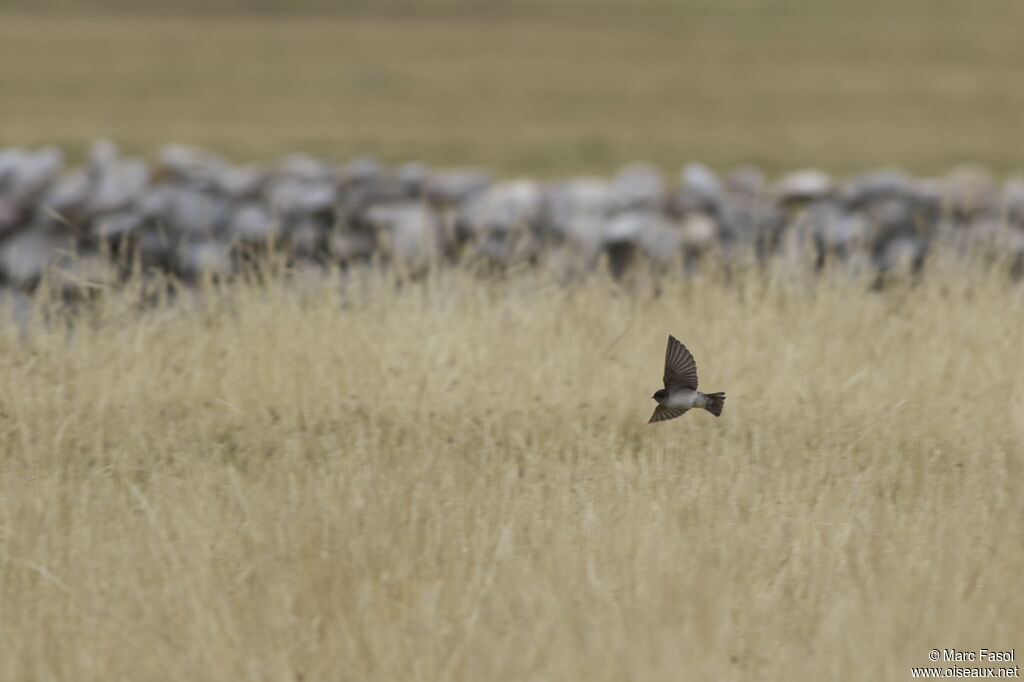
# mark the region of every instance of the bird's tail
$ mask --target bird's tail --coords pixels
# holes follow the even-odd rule
[[[725,397],[726,397],[724,392],[718,392],[705,395],[706,400],[705,409],[717,417],[721,415],[724,405]]]

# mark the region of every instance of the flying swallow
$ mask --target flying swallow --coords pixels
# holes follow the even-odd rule
[[[648,423],[664,421],[678,417],[693,408],[702,408],[720,417],[726,395],[722,392],[704,394],[697,390],[698,380],[695,360],[687,348],[674,337],[670,335],[667,344],[663,382],[664,388],[654,393],[652,398],[659,403]]]

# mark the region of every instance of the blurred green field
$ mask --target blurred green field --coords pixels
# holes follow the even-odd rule
[[[892,163],[919,172],[940,172],[961,161],[981,162],[1003,173],[1024,167],[1024,87],[1024,41],[1018,40],[1024,5],[1009,2],[969,3],[947,1],[906,3],[776,2],[685,3],[566,0],[544,3],[422,1],[378,3],[188,1],[180,4],[113,0],[87,5],[63,0],[19,1],[0,4],[0,145],[60,143],[74,156],[94,137],[109,136],[131,151],[150,153],[166,141],[195,142],[245,161],[299,150],[340,159],[369,153],[390,161],[418,158],[434,164],[482,164],[502,173],[608,172],[624,162],[645,158],[671,171],[692,158],[720,167],[746,161],[776,171],[810,164],[842,173]]]

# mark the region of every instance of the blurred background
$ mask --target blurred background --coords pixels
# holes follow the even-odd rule
[[[418,159],[433,165],[480,164],[500,175],[527,173],[540,178],[584,172],[608,173],[629,161],[644,160],[674,174],[689,159],[718,169],[750,162],[773,174],[812,164],[836,174],[895,164],[913,173],[939,174],[959,162],[979,162],[1000,175],[1021,170],[1024,153],[1024,45],[1019,35],[1024,6],[1015,2],[754,1],[564,0],[537,2],[446,0],[331,2],[324,0],[93,0],[5,0],[0,7],[0,146],[58,144],[73,162],[82,159],[91,140],[106,136],[128,153],[151,155],[164,143],[181,142],[206,147],[239,161],[264,160],[294,151],[338,159],[370,154],[388,163]]]
[[[701,0],[399,1],[243,0],[0,0],[0,680],[226,680],[778,680],[905,680],[937,648],[1009,650],[1024,646],[1023,590],[1024,318],[1024,4],[1018,0]],[[729,394],[721,420],[702,412],[648,427],[669,333],[684,340],[700,365],[701,389]]]

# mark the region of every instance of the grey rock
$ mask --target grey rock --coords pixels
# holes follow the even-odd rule
[[[63,157],[59,150],[53,147],[47,147],[32,153],[19,148],[0,149],[0,234],[10,230],[23,221],[28,220],[35,209],[35,205],[58,177],[63,165]]]
[[[620,274],[641,255],[657,265],[680,257],[687,268],[705,258],[782,257],[805,266],[816,253],[819,266],[828,257],[855,273],[869,266],[881,272],[915,271],[932,251],[941,248],[957,253],[1010,254],[1018,276],[1024,276],[1024,179],[1015,176],[1000,184],[984,169],[960,166],[942,178],[913,177],[895,168],[876,169],[836,183],[820,169],[792,172],[769,185],[760,169],[744,165],[719,176],[704,166],[693,162],[681,168],[678,185],[668,190],[658,168],[644,162],[625,165],[611,179],[579,177],[543,184],[527,179],[493,182],[488,173],[476,168],[432,169],[417,161],[391,169],[371,158],[360,158],[342,166],[304,154],[289,155],[270,165],[237,166],[209,151],[183,145],[164,146],[152,167],[143,159],[123,157],[111,141],[94,142],[84,165],[63,174],[63,158],[58,148],[0,150],[0,275],[9,288],[30,289],[51,262],[67,273],[67,289],[109,285],[107,275],[90,275],[104,254],[139,253],[145,268],[161,268],[193,279],[204,273],[222,273],[273,246],[287,252],[290,265],[321,273],[328,261],[347,265],[381,256],[384,263],[424,264],[461,254],[506,265],[527,261],[544,264],[564,277],[573,277],[606,257],[613,273]]]
[[[395,176],[390,174],[383,174],[373,179],[362,182],[349,183],[341,188],[337,201],[345,217],[350,219],[364,212],[372,206],[377,204],[398,202],[414,198],[408,187]]]
[[[88,197],[85,202],[83,209],[89,217],[126,208],[143,195],[150,180],[149,167],[142,159],[111,159],[97,167],[91,177]]]
[[[59,149],[51,146],[42,148],[34,153],[18,149],[10,149],[0,150],[0,194],[19,203],[25,203],[35,200],[47,190],[59,176],[63,166],[63,156]]]
[[[599,178],[581,177],[550,185],[544,189],[542,200],[542,219],[544,227],[552,234],[569,239],[592,250],[596,250],[603,241],[604,222],[611,210],[612,202],[611,185],[607,180]]]
[[[692,214],[679,223],[674,223],[664,216],[658,216],[648,224],[647,228],[642,231],[639,236],[639,243],[644,253],[655,262],[671,261],[679,254],[686,244],[688,235],[685,225],[687,221],[699,219],[699,214]]]
[[[657,209],[665,200],[665,189],[664,180],[661,174],[653,165],[640,162],[636,162],[627,165],[620,169],[612,180],[611,189],[613,208],[620,210],[624,210],[636,208]]]
[[[1006,180],[1003,187],[1003,207],[1008,221],[1020,227],[1024,227],[1024,177],[1017,176]]]
[[[682,170],[680,176],[681,189],[686,197],[690,198],[701,208],[714,208],[720,203],[723,192],[722,185],[715,174],[704,165],[696,163],[688,163]]]
[[[406,203],[374,207],[366,217],[376,230],[378,244],[384,256],[408,263],[423,263],[435,258],[445,251],[445,236],[442,223],[438,215],[420,202],[404,202]]]
[[[873,201],[889,199],[910,197],[915,193],[912,178],[899,169],[887,168],[863,173],[848,180],[842,184],[838,192],[840,200],[850,206],[859,206]]]
[[[6,240],[0,247],[0,272],[6,280],[18,286],[31,285],[41,277],[47,268],[67,258],[74,249],[74,237],[62,229],[43,224],[29,227],[18,234]]]
[[[338,174],[333,165],[305,154],[292,154],[281,159],[276,168],[276,176],[287,177],[293,180],[304,181],[314,183],[324,183],[335,184],[339,181]]]
[[[622,211],[609,218],[605,223],[602,241],[604,245],[619,243],[637,243],[649,231],[655,229],[662,218],[656,211],[639,210]]]
[[[825,198],[833,191],[833,183],[829,175],[817,169],[808,169],[790,173],[782,177],[774,186],[773,193],[779,200],[784,202],[813,200]]]
[[[718,225],[712,217],[702,213],[692,213],[684,217],[679,226],[680,245],[692,252],[705,252],[713,248],[717,241]]]
[[[233,200],[253,200],[258,199],[269,174],[262,168],[255,166],[243,166],[241,167],[226,167],[219,170],[212,178],[213,187],[220,193]]]
[[[228,222],[228,233],[229,239],[236,239],[244,243],[249,242],[261,243],[276,239],[280,232],[280,223],[275,220],[264,206],[256,202],[247,202],[235,207],[233,212]]]
[[[174,200],[174,195],[178,190],[177,186],[169,184],[164,184],[149,187],[135,203],[135,208],[145,220],[166,223],[166,216]]]
[[[265,194],[269,209],[274,215],[285,217],[296,215],[306,215],[332,209],[338,196],[337,186],[333,182],[322,179],[308,179],[287,176],[272,178],[268,183]]]
[[[481,169],[471,168],[458,169],[436,170],[430,173],[425,186],[425,192],[428,198],[441,205],[449,205],[458,203],[481,191],[485,190],[491,183],[491,176]]]
[[[344,169],[343,176],[346,182],[363,184],[364,183],[371,183],[381,178],[384,174],[384,169],[381,163],[372,157],[363,157],[351,161]]]
[[[467,225],[471,232],[478,233],[496,231],[503,232],[515,229],[529,229],[537,222],[541,210],[542,196],[539,184],[529,180],[518,180],[498,183],[483,190],[467,199],[459,211],[460,223]]]
[[[164,205],[158,215],[160,222],[173,230],[183,234],[195,234],[214,235],[224,232],[230,217],[230,202],[218,194],[188,186],[171,186],[164,195]]]
[[[43,198],[41,202],[44,207],[56,213],[69,219],[77,215],[89,200],[92,185],[88,173],[82,169],[78,169],[58,180],[50,189]]]
[[[868,222],[862,214],[847,212],[834,202],[817,202],[808,208],[805,218],[819,247],[826,252],[845,256],[851,250],[865,244],[868,238]]]
[[[142,226],[144,219],[141,213],[131,210],[123,210],[99,216],[94,222],[92,229],[92,235],[101,240],[111,240],[118,239],[135,232]]]
[[[170,144],[162,147],[158,154],[158,163],[164,175],[174,181],[185,182],[193,184],[211,184],[217,182],[220,176],[230,168],[228,162],[220,156],[201,148],[179,144]]]
[[[992,212],[997,196],[997,185],[988,170],[974,166],[965,165],[955,168],[942,180],[941,189],[942,199],[955,216],[965,218],[972,217],[982,213]]]

